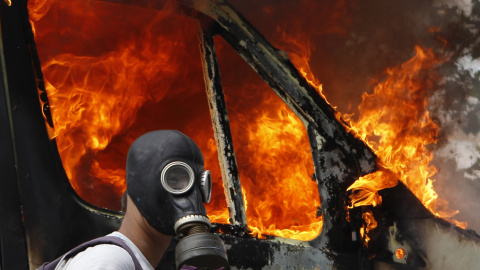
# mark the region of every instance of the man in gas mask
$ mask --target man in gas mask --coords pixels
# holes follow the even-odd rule
[[[228,263],[225,248],[220,238],[208,232],[211,225],[203,204],[210,202],[211,190],[211,179],[209,171],[204,171],[204,161],[200,149],[190,138],[180,132],[171,130],[152,131],[141,136],[131,145],[127,159],[127,203],[125,215],[119,230],[107,236],[86,243],[72,250],[52,263],[43,265],[40,269],[65,269],[69,270],[90,269],[153,269],[159,263],[173,236],[181,237],[175,252],[177,269],[216,269],[228,267]]]

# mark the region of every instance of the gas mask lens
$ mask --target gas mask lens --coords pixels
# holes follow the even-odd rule
[[[193,186],[195,177],[193,171],[190,166],[183,162],[172,162],[167,165],[163,170],[161,176],[161,182],[164,188],[168,191],[173,194],[182,194],[188,191]]]

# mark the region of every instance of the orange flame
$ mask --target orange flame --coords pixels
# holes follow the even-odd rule
[[[175,14],[176,6],[171,3],[166,5],[162,12],[140,9],[136,12],[125,12],[125,7],[101,2],[69,1],[30,1],[29,5],[30,17],[36,30],[36,38],[42,63],[42,69],[52,111],[57,146],[67,175],[77,193],[88,202],[112,209],[119,209],[121,196],[125,189],[125,158],[128,147],[137,136],[154,129],[178,129],[190,135],[209,156],[206,156],[206,165],[216,179],[213,197],[217,199],[218,215],[228,216],[225,200],[219,175],[218,159],[210,157],[216,154],[216,148],[212,149],[213,135],[210,126],[208,107],[204,92],[203,80],[199,61],[189,61],[193,54],[188,51],[198,52],[192,56],[199,60],[198,49],[187,46],[197,42],[197,26],[192,19]],[[108,20],[113,26],[107,37],[99,26],[105,25],[103,20]],[[186,102],[176,108],[169,100],[175,97]],[[193,103],[204,108],[199,112],[188,108]],[[170,23],[179,23],[178,32],[172,33]],[[72,42],[71,37],[79,34],[84,42]],[[189,84],[180,84],[181,80],[192,82]],[[86,11],[79,14],[76,10]]]
[[[368,235],[369,232],[377,227],[377,222],[374,217],[372,212],[370,211],[368,211],[362,214],[362,216],[365,222],[365,225],[360,228],[360,233],[362,237],[364,240],[365,245],[368,246],[368,242],[370,241],[370,237]]]
[[[224,194],[217,153],[204,86],[198,46],[196,22],[177,13],[174,1],[168,2],[161,11],[128,7],[97,1],[37,1],[29,1],[29,8],[55,127],[55,137],[65,170],[76,192],[85,200],[96,205],[112,209],[119,209],[121,196],[125,189],[125,160],[129,145],[141,134],[156,129],[177,129],[189,135],[200,146],[205,158],[205,167],[211,171],[214,185],[211,204],[206,205],[211,222],[228,223],[229,216]],[[317,185],[311,179],[313,165],[304,124],[278,99],[272,99],[261,96],[257,105],[249,107],[238,123],[232,124],[232,131],[245,201],[249,203],[247,218],[250,230],[260,238],[267,234],[305,240],[310,240],[320,233],[322,222],[316,215],[316,208],[320,205]],[[238,102],[228,104],[228,110],[236,111],[245,106]],[[233,92],[243,93],[251,88],[234,86]],[[259,111],[247,112],[255,108],[263,108]]]
[[[258,231],[259,238],[263,234],[270,234],[290,238],[304,240],[310,240],[318,236],[322,227],[322,220],[316,216],[316,210],[320,205],[316,182],[312,181],[311,177],[313,173],[313,162],[309,151],[298,151],[300,146],[308,147],[308,137],[304,131],[305,127],[292,111],[282,102],[268,102],[266,103],[279,109],[276,116],[270,116],[271,112],[265,111],[263,115],[256,119],[257,123],[256,129],[249,128],[247,137],[251,143],[247,146],[251,154],[256,157],[256,160],[244,161],[240,177],[243,183],[253,183],[245,185],[250,189],[243,195],[256,207],[246,210],[249,227],[252,231]],[[250,166],[256,170],[244,170]],[[274,184],[263,179],[271,179]]]
[[[212,202],[206,207],[212,222],[227,223],[229,218],[205,94],[198,50],[197,29],[194,21],[178,14],[174,3],[170,2],[160,11],[128,7],[97,1],[31,0],[28,6],[39,52],[55,125],[55,136],[65,170],[73,186],[82,198],[97,205],[113,209],[119,209],[121,195],[125,188],[125,156],[131,142],[140,135],[154,129],[177,129],[187,134],[198,143],[205,157],[206,168],[211,169],[214,183]],[[321,218],[316,218],[316,208],[320,205],[317,186],[311,179],[313,167],[304,125],[280,100],[262,94],[255,103],[242,110],[246,103],[241,103],[236,100],[252,89],[264,93],[271,91],[255,83],[238,86],[238,82],[253,81],[256,75],[241,75],[226,92],[227,104],[232,121],[232,134],[247,208],[247,220],[251,231],[260,237],[269,234],[304,240],[312,239],[319,234],[322,224]],[[387,71],[388,78],[376,86],[373,95],[364,94],[360,119],[351,125],[353,131],[366,141],[379,157],[379,171],[361,178],[351,186],[353,206],[381,204],[377,191],[394,185],[401,179],[435,215],[450,216],[455,213],[436,206],[441,202],[432,187],[435,168],[428,165],[432,157],[425,145],[435,142],[438,128],[431,120],[426,109],[428,94],[422,90],[430,88],[435,77],[429,71],[438,61],[430,50],[423,50],[417,47],[415,56],[401,66]],[[309,34],[288,38],[287,33],[281,33],[277,38],[297,68],[323,97],[322,87],[309,68],[310,55]],[[345,14],[345,0],[334,3],[337,12],[325,26],[327,32],[345,32],[341,24],[348,24]],[[220,61],[231,62],[232,58],[219,53]]]
[[[316,182],[312,180],[314,169],[312,157],[309,146],[308,136],[304,125],[300,120],[274,92],[246,64],[222,39],[218,38],[216,44],[222,76],[222,83],[225,89],[226,100],[232,132],[233,141],[241,183],[243,188],[245,204],[249,206],[246,211],[248,227],[255,236],[273,235],[302,240],[310,240],[319,235],[323,224],[321,217],[317,217],[317,209],[320,205],[320,199]],[[240,89],[249,89],[248,94]],[[246,81],[240,77],[249,77]]]
[[[378,171],[360,178],[347,189],[353,191],[352,198],[352,207],[364,205],[370,205],[375,206],[381,203],[381,197],[377,194],[378,190],[395,186],[398,180],[402,181],[422,202],[434,215],[441,217],[450,217],[458,212],[447,209],[446,202],[439,199],[437,194],[433,189],[433,182],[431,178],[436,172],[435,167],[428,165],[433,157],[427,146],[435,142],[439,127],[432,120],[427,109],[429,93],[433,86],[434,81],[438,79],[433,69],[440,61],[435,56],[432,50],[415,46],[416,55],[400,66],[387,70],[387,77],[384,81],[377,84],[372,94],[362,94],[363,101],[359,108],[360,118],[356,121],[350,121],[351,129],[374,150],[378,158]],[[347,121],[351,116],[346,116]]]
[[[287,106],[277,98],[272,97],[268,100],[261,103],[266,104],[271,108],[262,108],[260,114],[246,130],[245,139],[240,139],[244,149],[238,149],[237,153],[242,186],[245,185],[245,203],[249,202],[253,207],[246,209],[248,224],[254,235],[260,237],[264,234],[268,234],[303,240],[310,240],[319,235],[322,225],[322,220],[316,216],[316,210],[320,205],[317,184],[311,179],[313,172],[313,162],[309,151],[298,151],[300,146],[308,150],[308,138],[303,124]],[[271,109],[278,107],[278,111]]]

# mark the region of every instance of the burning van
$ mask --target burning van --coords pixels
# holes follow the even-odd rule
[[[125,190],[126,154],[131,143],[142,134],[157,129],[178,129],[196,141],[205,156],[205,166],[211,171],[213,187],[211,204],[205,205],[215,233],[226,243],[230,269],[475,269],[480,263],[479,215],[461,216],[447,201],[455,202],[454,194],[477,194],[480,175],[477,160],[480,156],[479,72],[480,40],[480,4],[455,5],[437,1],[246,1],[204,0],[152,1],[98,0],[5,0],[0,3],[0,44],[1,186],[0,269],[31,269],[52,260],[79,244],[117,229],[121,221],[121,198]],[[175,269],[175,238],[157,269]],[[444,183],[439,192],[434,178],[458,178],[457,190]],[[475,209],[480,203],[474,195],[465,200],[467,209]]]

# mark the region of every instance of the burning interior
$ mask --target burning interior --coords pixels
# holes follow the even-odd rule
[[[191,136],[201,147],[214,180],[212,202],[206,207],[215,230],[231,248],[227,251],[233,269],[272,269],[277,266],[287,269],[398,269],[450,269],[453,263],[463,262],[465,270],[479,262],[473,259],[478,250],[479,216],[470,212],[478,203],[473,195],[462,204],[454,197],[480,190],[477,167],[479,132],[478,56],[480,40],[476,28],[480,22],[478,3],[459,5],[437,1],[370,1],[366,3],[304,1],[300,3],[269,1],[145,1],[24,1],[2,2],[2,18],[4,104],[2,114],[7,152],[1,157],[18,166],[17,170],[5,168],[9,180],[5,190],[19,184],[17,197],[7,196],[13,205],[21,204],[25,224],[15,231],[24,240],[15,242],[25,253],[10,258],[2,247],[2,268],[29,263],[30,267],[57,256],[76,243],[114,228],[120,219],[120,199],[125,189],[125,163],[128,146],[141,134],[156,129],[177,129]],[[57,193],[60,202],[47,221],[32,225],[56,200],[41,197]],[[30,70],[30,85],[21,86],[22,58]],[[43,129],[44,134],[34,142],[22,144],[28,133]],[[90,221],[99,226],[85,235],[73,232]],[[46,238],[65,224],[76,223],[51,240]],[[32,151],[51,162],[33,165]],[[17,45],[14,32],[27,36],[24,47]],[[12,224],[22,223],[19,212],[10,214]],[[171,269],[171,258],[166,256],[160,269]],[[33,88],[35,94],[15,89]],[[25,114],[19,108],[32,104]]]
[[[139,135],[155,129],[175,129],[189,134],[200,143],[214,177],[215,188],[212,203],[207,205],[211,220],[220,223],[228,223],[229,215],[226,203],[217,153],[201,66],[196,20],[181,14],[173,2],[165,4],[159,11],[142,8],[130,19],[126,6],[104,2],[96,2],[92,8],[91,26],[85,26],[85,20],[72,19],[73,28],[94,28],[107,17],[125,24],[108,30],[109,36],[119,36],[117,42],[111,41],[106,48],[96,47],[94,56],[65,52],[46,60],[42,67],[51,110],[55,137],[66,173],[77,193],[89,203],[114,210],[120,210],[120,199],[125,189],[125,164],[127,148]],[[315,182],[311,179],[314,171],[305,127],[302,123],[254,72],[233,72],[244,63],[233,51],[227,51],[225,43],[218,49],[219,59],[226,59],[219,64],[227,66],[225,74],[250,74],[251,79],[239,83],[241,79],[228,76],[222,81],[225,91],[226,109],[228,107],[233,145],[246,202],[257,206],[246,210],[251,230],[265,234],[289,235],[294,238],[309,240],[318,235],[321,227],[321,221],[316,215],[319,199]],[[47,43],[58,42],[47,37],[56,27],[42,33],[41,18],[35,30],[38,47],[45,36]],[[45,4],[67,16],[73,6],[54,2]],[[299,227],[312,227],[309,237],[295,235],[307,233]],[[90,51],[92,44],[85,44],[86,48],[77,49]],[[94,35],[105,36],[103,30]],[[50,44],[44,44],[48,48],[55,48]],[[99,16],[95,10],[105,13]],[[32,4],[31,10],[36,10],[36,6]],[[178,25],[182,30],[173,30]],[[192,66],[193,58],[198,60]],[[137,19],[144,16],[143,22]]]

